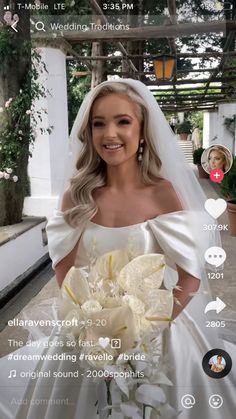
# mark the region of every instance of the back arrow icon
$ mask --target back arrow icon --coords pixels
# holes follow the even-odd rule
[[[226,306],[226,304],[218,297],[217,296],[215,301],[213,301],[209,302],[205,308],[205,309],[204,313],[215,310],[217,314],[221,312]]]
[[[16,26],[18,22],[16,20],[11,26],[14,31],[18,33],[18,31],[15,26]]]

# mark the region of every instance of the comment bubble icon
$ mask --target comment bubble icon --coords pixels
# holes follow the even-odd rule
[[[207,249],[204,256],[207,263],[216,267],[218,267],[223,264],[226,259],[226,253],[223,248],[215,246],[214,246]]]

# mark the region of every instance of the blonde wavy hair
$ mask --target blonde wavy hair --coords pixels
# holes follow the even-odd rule
[[[64,212],[64,217],[67,223],[74,227],[85,223],[94,217],[98,210],[96,203],[93,197],[93,192],[95,189],[106,185],[106,164],[100,157],[93,146],[92,137],[92,125],[91,121],[92,107],[96,99],[113,94],[123,94],[129,97],[137,106],[137,115],[140,121],[142,137],[145,140],[142,160],[139,164],[140,171],[142,176],[143,182],[148,185],[155,184],[155,178],[159,175],[159,171],[161,167],[161,161],[156,151],[153,138],[149,126],[149,115],[148,110],[144,101],[128,84],[120,82],[110,82],[103,85],[98,85],[92,92],[88,105],[84,114],[82,123],[77,136],[83,145],[76,165],[77,171],[76,175],[70,179],[70,192],[72,201],[75,206],[69,209]]]

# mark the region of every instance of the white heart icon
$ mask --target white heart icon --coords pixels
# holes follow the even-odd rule
[[[216,219],[226,210],[227,204],[225,200],[220,198],[216,199],[207,199],[205,202],[205,208],[208,213],[214,218]]]
[[[102,338],[104,337],[100,337],[98,340],[99,345],[103,348],[105,348],[109,345],[110,341],[110,338],[108,337]]]

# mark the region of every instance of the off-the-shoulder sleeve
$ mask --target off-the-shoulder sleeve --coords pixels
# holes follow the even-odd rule
[[[190,223],[190,214],[186,211],[180,211],[162,215],[153,220],[149,220],[150,227],[157,241],[165,254],[168,265],[175,269],[177,265],[190,274],[195,277],[201,279],[202,273],[201,265],[202,265],[194,238],[193,230]]]
[[[55,210],[54,214],[49,220],[46,227],[48,242],[49,254],[52,261],[52,265],[53,269],[65,256],[71,252],[80,238],[83,231],[83,228],[78,227],[74,228],[69,225],[64,219],[62,211]]]

